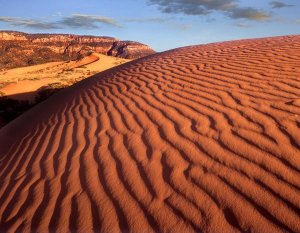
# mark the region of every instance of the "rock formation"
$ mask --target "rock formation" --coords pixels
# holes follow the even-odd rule
[[[51,61],[74,59],[80,54],[92,51],[107,55],[130,59],[134,59],[146,56],[155,52],[148,46],[135,41],[121,41],[118,39],[110,37],[96,36],[84,36],[69,34],[30,34],[12,31],[0,31],[0,68],[10,68],[35,64]]]

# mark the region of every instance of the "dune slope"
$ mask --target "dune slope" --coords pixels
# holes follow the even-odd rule
[[[71,231],[88,232],[94,231],[109,232],[196,232],[300,232],[300,36],[281,37],[228,42],[182,48],[151,56],[122,65],[85,80],[49,99],[0,130],[0,229],[15,231],[19,230],[44,232],[49,231],[67,232]]]
[[[39,91],[40,88],[53,84],[58,84],[63,86],[70,85],[77,82],[78,78],[81,80],[92,75],[126,62],[131,60],[108,56],[100,54],[93,53],[76,61],[60,62],[52,62],[39,65],[18,68],[7,70],[0,72],[0,87],[0,92],[12,99],[33,101]]]

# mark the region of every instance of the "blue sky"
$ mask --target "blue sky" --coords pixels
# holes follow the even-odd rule
[[[53,0],[12,0],[8,1],[0,0],[0,29],[42,33],[65,33],[110,36],[125,40],[135,40],[149,45],[157,51],[162,51],[182,46],[228,40],[294,34],[300,34],[300,0],[283,0],[279,1],[265,0],[174,0]]]

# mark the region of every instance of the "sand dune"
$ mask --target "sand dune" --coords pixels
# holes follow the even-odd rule
[[[101,57],[97,54],[96,53],[92,53],[91,55],[84,57],[81,59],[77,61],[72,61],[70,65],[69,63],[68,66],[69,69],[81,67],[85,65],[87,65],[95,62],[99,60],[100,58]]]
[[[300,232],[300,36],[282,37],[228,42],[182,48],[154,55],[122,65],[85,80],[49,99],[0,130],[0,229],[9,231],[66,232],[72,231],[85,232],[97,231],[106,232],[196,232]]]
[[[92,75],[121,64],[131,60],[107,56],[95,52],[76,61],[60,62],[51,62],[39,65],[18,68],[7,70],[0,72],[0,87],[2,83],[9,83],[0,89],[0,92],[12,99],[33,101],[40,88],[53,84],[59,84],[64,86],[68,86]],[[23,93],[27,93],[24,96]]]

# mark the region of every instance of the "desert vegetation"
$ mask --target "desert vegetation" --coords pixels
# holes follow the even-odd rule
[[[20,43],[17,43],[13,41],[0,41],[0,69],[10,69],[18,67],[22,67],[40,64],[57,61],[65,61],[77,59],[77,55],[75,54],[71,56],[70,55],[62,54],[57,53],[48,47],[42,47],[42,48],[34,46],[27,45],[25,46]]]

